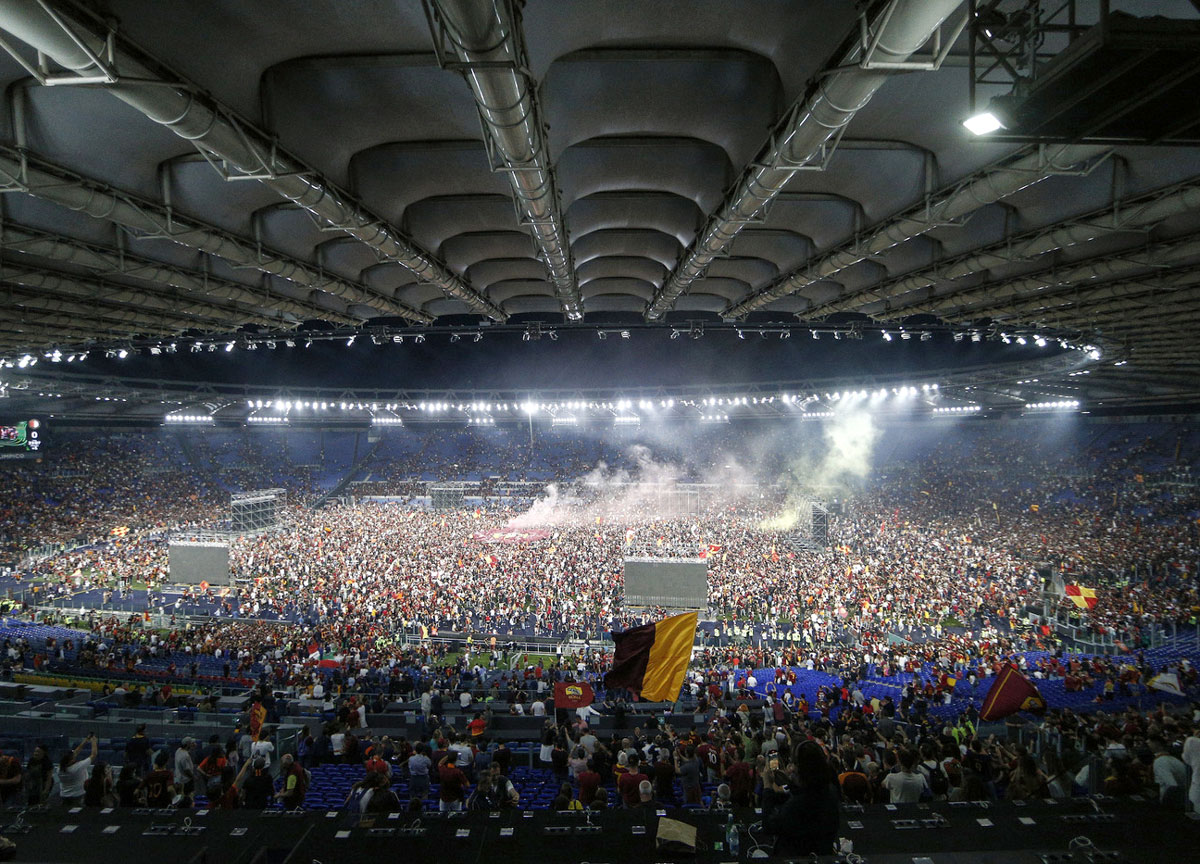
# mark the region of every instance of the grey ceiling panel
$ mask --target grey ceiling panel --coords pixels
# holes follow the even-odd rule
[[[349,182],[349,166],[354,155],[393,142],[464,140],[479,137],[478,123],[473,104],[459,82],[439,68],[431,54],[418,56],[327,58],[304,60],[275,67],[264,77],[264,101],[269,107],[268,123],[300,158],[318,167],[343,186]]]
[[[502,303],[516,297],[542,297],[553,298],[555,293],[552,285],[543,279],[514,279],[493,284],[489,289],[488,295],[494,302]]]
[[[539,313],[552,314],[559,310],[558,300],[553,297],[521,296],[503,302],[504,310],[510,314],[524,314]]]
[[[441,251],[450,269],[462,275],[473,263],[494,258],[515,258],[524,257],[535,258],[530,236],[516,231],[498,231],[496,232],[475,232],[456,235],[443,242]]]
[[[665,267],[672,267],[683,246],[674,237],[655,230],[603,230],[577,236],[573,237],[573,248],[577,267],[593,259],[603,257],[624,257],[629,256],[646,258],[659,262]]]
[[[207,161],[192,152],[185,157],[172,160],[161,168],[169,183],[171,201],[181,212],[201,214],[204,221],[235,233],[248,236],[253,234],[253,216],[259,209],[277,206],[280,202],[277,194],[257,183],[229,182],[223,179]],[[159,197],[157,190],[153,197]]]
[[[37,154],[51,161],[126,191],[154,199],[159,197],[157,170],[159,164],[173,157],[194,152],[191,147],[167,129],[147,121],[139,112],[101,91],[82,87],[35,87],[25,88],[27,144]]]
[[[682,244],[690,242],[703,220],[703,213],[693,200],[677,195],[641,192],[613,192],[593,194],[575,201],[567,213],[567,220],[572,236],[604,229],[639,228],[651,228],[677,237]]]
[[[584,303],[586,311],[600,313],[606,312],[621,313],[627,312],[641,314],[645,308],[645,301],[635,296],[619,294],[606,294],[586,297]]]
[[[660,286],[667,272],[667,267],[660,262],[647,258],[626,256],[614,257],[595,258],[585,262],[577,268],[581,285],[596,279],[611,277],[627,277],[634,278]]]
[[[682,313],[693,312],[701,312],[719,314],[728,304],[727,298],[719,295],[697,292],[681,296],[676,306],[677,310]]]
[[[570,146],[590,139],[615,136],[671,137],[683,134],[719,145],[733,164],[743,164],[754,156],[782,108],[782,95],[775,69],[767,59],[739,51],[605,49],[588,51],[558,59],[542,80],[544,113],[552,129],[555,161]],[[588,105],[588,111],[578,111],[579,105]]]
[[[496,232],[510,229],[515,221],[512,203],[508,196],[463,196],[428,198],[414,203],[408,209],[404,226],[411,236],[422,246],[440,252],[441,246],[450,237],[465,233]]]
[[[647,300],[652,296],[655,287],[652,283],[630,278],[602,278],[593,280],[582,286],[581,290],[585,297],[592,297],[608,294],[627,294]]]
[[[466,276],[470,283],[483,290],[497,282],[508,279],[527,279],[536,280],[545,276],[545,268],[542,263],[532,258],[526,258],[494,259],[480,262],[467,269]]]
[[[416,201],[447,195],[509,195],[509,188],[501,174],[488,170],[488,158],[483,142],[477,141],[426,141],[410,143],[389,143],[356,153],[351,162],[351,184],[359,193],[365,203],[381,216],[398,225],[402,222],[407,207]]]
[[[285,60],[318,55],[346,55],[429,52],[430,46],[428,32],[419,3],[390,0],[302,0],[253,0],[205,0],[201,5],[194,0],[114,0],[106,5],[115,14],[121,32],[137,43],[154,47],[154,54],[251,118],[258,122],[260,78],[267,69]]]
[[[715,208],[729,179],[731,166],[723,151],[715,145],[695,139],[677,138],[648,139],[615,138],[594,140],[569,147],[557,163],[563,203],[569,208],[574,201],[596,193],[632,191],[669,192],[691,200],[705,213]]]

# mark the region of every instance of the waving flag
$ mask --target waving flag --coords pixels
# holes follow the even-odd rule
[[[984,700],[980,716],[980,720],[989,721],[1000,719],[1023,710],[1038,714],[1046,709],[1046,702],[1034,684],[1022,675],[1015,665],[1011,663],[1002,668]]]
[[[648,701],[672,701],[678,697],[692,649],[699,613],[690,612],[613,634],[615,649],[612,667],[603,680],[608,689],[625,687]]]
[[[586,682],[556,682],[554,692],[555,709],[574,709],[584,707],[591,704],[594,700],[594,692],[590,684]]]
[[[1066,585],[1064,590],[1065,596],[1069,599],[1080,609],[1091,609],[1095,607],[1098,601],[1097,595],[1094,589],[1074,584],[1070,585]]]
[[[1173,673],[1163,673],[1152,678],[1148,683],[1149,688],[1180,696],[1184,695],[1177,675]]]

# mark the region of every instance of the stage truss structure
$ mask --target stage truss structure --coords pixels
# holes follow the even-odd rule
[[[286,506],[286,490],[282,488],[273,488],[237,493],[232,493],[230,505],[230,527],[229,531],[231,536],[251,536],[268,532],[280,527]]]

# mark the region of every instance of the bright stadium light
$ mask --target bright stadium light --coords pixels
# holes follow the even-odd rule
[[[974,135],[981,136],[989,134],[1004,128],[999,118],[993,113],[989,111],[984,111],[962,121],[962,125]]]

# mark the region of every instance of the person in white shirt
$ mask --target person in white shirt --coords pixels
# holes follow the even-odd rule
[[[274,745],[267,737],[260,732],[259,739],[254,742],[251,746],[251,761],[259,757],[263,757],[269,769],[272,763],[272,755],[274,751]]]
[[[900,752],[900,771],[891,773],[884,777],[881,786],[890,793],[890,802],[894,804],[919,802],[923,793],[929,789],[928,780],[916,769],[916,754],[907,749]]]
[[[1159,789],[1160,802],[1181,805],[1189,789],[1186,766],[1182,761],[1168,752],[1164,740],[1153,734],[1148,740],[1149,748],[1154,755],[1153,768],[1153,778]]]
[[[543,717],[546,713],[546,706],[544,701],[539,698],[530,704],[530,713],[532,716]]]
[[[185,737],[182,741],[180,747],[176,750],[174,762],[174,780],[177,791],[185,796],[195,792],[195,769],[192,751],[195,746],[195,738]]]
[[[459,698],[460,708],[464,710],[468,709],[470,707],[472,700],[472,694],[468,691],[465,690],[460,693]]]
[[[1200,813],[1200,735],[1200,730],[1194,729],[1184,743],[1182,754],[1182,761],[1192,770],[1192,779],[1188,797],[1192,804],[1193,812]]]
[[[64,805],[73,806],[82,805],[84,796],[84,784],[88,778],[91,767],[98,754],[98,742],[94,734],[84,739],[73,751],[64,755],[60,765],[60,795]],[[82,759],[78,758],[80,751],[90,743],[90,755]]]

